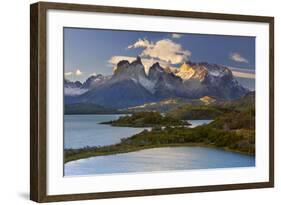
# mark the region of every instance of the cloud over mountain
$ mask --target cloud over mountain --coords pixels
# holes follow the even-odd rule
[[[150,58],[154,58],[172,64],[177,64],[182,63],[187,60],[188,60],[188,58],[191,54],[192,53],[188,50],[183,49],[181,45],[177,43],[176,43],[169,39],[165,39],[159,40],[155,42],[149,41],[146,39],[139,39],[133,44],[128,46],[128,49],[137,48],[144,48],[140,55],[142,57]]]
[[[93,103],[108,107],[119,108],[124,108],[138,105],[150,102],[157,102],[164,99],[173,98],[196,99],[206,96],[213,96],[222,99],[234,99],[242,96],[249,91],[241,85],[234,77],[231,70],[228,67],[215,64],[211,64],[204,62],[200,63],[186,62],[181,66],[180,70],[171,71],[171,69],[162,67],[158,62],[154,63],[149,69],[148,74],[145,74],[144,60],[138,56],[137,58],[127,57],[127,61],[123,56],[116,56],[110,60],[112,64],[119,60],[117,67],[113,75],[109,76],[98,75],[89,77],[83,84],[79,82],[73,82],[65,81],[65,95],[68,96],[67,103],[77,103],[82,102]],[[148,63],[149,59],[145,61]]]
[[[255,79],[255,70],[251,69],[237,68],[228,66],[231,70],[234,76],[237,77],[249,79]]]

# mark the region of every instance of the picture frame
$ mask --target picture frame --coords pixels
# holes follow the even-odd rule
[[[105,198],[126,197],[188,193],[232,190],[262,188],[274,187],[274,17],[211,13],[201,12],[133,8],[102,6],[78,4],[40,2],[30,5],[30,199],[37,202],[47,202],[77,200],[100,199]],[[227,24],[228,22],[253,24],[253,26],[260,24],[266,26],[265,33],[267,45],[267,50],[265,58],[267,62],[266,76],[268,76],[265,94],[268,112],[266,124],[267,128],[265,131],[267,132],[265,147],[267,165],[256,164],[266,171],[265,180],[256,179],[249,182],[229,183],[220,182],[216,184],[196,185],[189,186],[187,185],[147,188],[138,188],[103,191],[85,191],[77,192],[71,191],[67,193],[63,191],[57,194],[50,194],[48,190],[51,186],[49,182],[50,178],[55,175],[63,178],[63,176],[53,170],[49,166],[53,158],[49,156],[51,148],[47,146],[52,140],[48,138],[51,133],[48,118],[50,112],[49,108],[51,102],[49,96],[52,91],[48,86],[50,86],[49,82],[55,80],[54,75],[50,75],[49,65],[51,64],[48,58],[51,52],[49,43],[52,41],[57,42],[50,33],[49,27],[54,20],[59,22],[61,20],[49,15],[49,11],[62,12],[61,18],[67,18],[66,13],[76,13],[91,15],[91,13],[139,17],[154,17],[164,22],[163,26],[168,18],[184,20],[189,19],[207,21],[218,21]],[[72,18],[74,24],[78,24],[80,20]],[[63,73],[63,67],[56,71]],[[128,184],[132,182],[129,180],[123,183]],[[57,186],[58,190],[64,186]],[[257,85],[262,82],[257,80]],[[75,183],[80,183],[78,178]],[[56,136],[60,139],[64,136]],[[61,35],[56,37],[62,39]],[[262,48],[257,46],[257,50]],[[257,123],[261,119],[256,119]]]

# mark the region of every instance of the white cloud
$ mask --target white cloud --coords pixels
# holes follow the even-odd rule
[[[64,94],[70,96],[80,95],[88,91],[87,89],[75,88],[64,88]]]
[[[178,39],[182,37],[184,35],[175,33],[173,35],[172,33],[172,38]]]
[[[133,44],[128,46],[129,49],[134,48],[140,48],[140,47],[144,48],[144,49],[140,55],[141,57],[158,59],[164,61],[165,61],[170,64],[175,64],[182,63],[187,60],[191,53],[189,50],[184,50],[180,44],[176,43],[169,39],[163,39],[156,42],[149,42],[148,40],[144,39],[140,39]]]
[[[67,72],[63,74],[66,76],[70,76],[74,73],[72,72]]]
[[[73,71],[67,72],[65,72],[64,75],[66,76],[70,76],[77,75],[75,76],[80,76],[84,73],[79,69],[75,70],[77,71],[71,72]]]
[[[233,75],[237,77],[244,78],[255,79],[255,74],[253,73],[242,72],[236,71],[232,71]]]
[[[93,72],[93,73],[89,75],[91,76],[97,76],[97,73]]]
[[[154,63],[158,62],[160,65],[160,66],[164,68],[168,66],[172,69],[177,69],[173,67],[171,67],[169,63],[165,61],[152,58],[144,58],[142,57],[141,59],[142,63],[144,66],[146,74],[148,74],[149,70],[149,69]],[[137,57],[125,56],[112,56],[111,59],[110,58],[108,62],[112,65],[111,66],[113,65],[114,69],[115,70],[118,63],[119,62],[122,60],[126,60],[130,62],[130,63],[137,59],[135,58]]]
[[[255,70],[251,69],[239,68],[228,66],[227,66],[232,72],[232,73],[235,77],[246,78],[251,79],[255,79]]]
[[[230,55],[230,59],[237,62],[244,63],[248,63],[249,61],[240,54],[238,53],[231,53]]]
[[[83,74],[78,68],[75,72],[75,75],[79,76]]]
[[[128,46],[127,48],[129,49],[142,47],[146,48],[144,47],[149,47],[153,45],[146,39],[138,39],[138,41],[137,41],[133,44]]]

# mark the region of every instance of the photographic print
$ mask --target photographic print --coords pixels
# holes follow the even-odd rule
[[[30,185],[30,199],[37,202],[46,202],[171,194],[274,187],[274,17],[183,11],[42,2],[38,2],[30,6]]]
[[[64,176],[73,176],[107,174],[141,173],[154,172],[251,167],[255,167],[255,61],[256,38],[252,36],[217,35],[194,33],[182,33],[116,30],[87,28],[63,27],[64,101]]]

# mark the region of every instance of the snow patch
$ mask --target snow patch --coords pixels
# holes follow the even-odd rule
[[[64,94],[67,96],[75,96],[80,95],[88,91],[88,89],[74,88],[67,87],[65,88],[64,89]]]
[[[153,94],[155,91],[154,86],[155,88],[155,83],[151,81],[145,77],[141,76],[139,76],[139,83],[147,90],[151,93]]]

